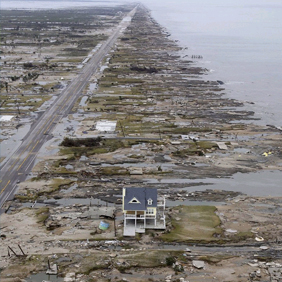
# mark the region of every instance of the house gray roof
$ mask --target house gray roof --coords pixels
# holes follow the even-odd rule
[[[132,188],[124,188],[125,190],[124,203],[124,210],[130,211],[135,210],[139,211],[143,211],[147,210],[147,207],[157,207],[157,189],[151,188],[136,188],[130,187]],[[149,203],[148,205],[148,200],[152,200],[150,205]]]

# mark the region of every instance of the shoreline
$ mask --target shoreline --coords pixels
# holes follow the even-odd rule
[[[226,91],[229,98],[234,98],[247,103],[247,109],[256,112],[256,117],[261,119],[259,125],[273,124],[277,126],[281,126],[281,116],[279,111],[280,99],[280,92],[281,84],[278,79],[281,68],[281,61],[276,59],[280,50],[274,46],[282,45],[274,29],[272,34],[268,32],[268,23],[272,22],[273,26],[279,26],[279,11],[269,3],[269,9],[265,10],[265,0],[258,3],[253,2],[256,12],[265,13],[265,18],[256,19],[245,16],[254,11],[242,1],[235,4],[234,0],[227,3],[221,0],[219,0],[213,3],[205,5],[196,2],[191,5],[185,3],[181,9],[175,8],[169,9],[169,3],[162,5],[156,4],[152,5],[153,14],[158,21],[164,26],[168,26],[173,40],[178,40],[182,47],[187,47],[187,51],[182,54],[191,57],[192,54],[198,53],[204,57],[198,60],[200,66],[205,68],[214,69],[209,78],[212,80],[220,79],[225,83]],[[261,29],[260,36],[256,33],[258,25]],[[238,9],[232,10],[232,5],[238,5]],[[240,25],[240,18],[244,18],[242,25]],[[224,26],[217,25],[221,22],[224,23]],[[163,18],[161,14],[165,14],[168,16]],[[232,25],[232,32],[228,31]],[[216,13],[219,17],[213,18]],[[218,27],[213,29],[214,24]],[[230,14],[230,18],[225,16]],[[249,30],[249,35],[245,30]]]

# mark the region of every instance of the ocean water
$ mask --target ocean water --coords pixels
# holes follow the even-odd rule
[[[261,119],[258,123],[263,125],[270,124],[282,127],[282,0],[276,0],[181,0],[173,1],[167,0],[157,1],[142,0],[147,7],[151,9],[153,17],[171,33],[172,38],[179,41],[180,46],[188,47],[187,55],[202,55],[204,59],[198,60],[197,64],[211,70],[206,80],[221,80],[225,83],[226,93],[228,97],[237,99],[241,101],[253,102],[254,104],[246,103],[246,109],[255,111],[257,117]]]

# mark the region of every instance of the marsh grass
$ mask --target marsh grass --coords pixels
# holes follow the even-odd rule
[[[183,158],[187,156],[191,156],[196,155],[203,156],[206,151],[214,148],[218,148],[217,144],[213,142],[209,141],[199,141],[195,142],[191,141],[187,141],[186,143],[188,147],[188,148],[180,150],[177,150],[172,153],[174,156]]]
[[[47,207],[41,207],[43,208],[39,208],[36,212],[35,214],[37,219],[37,223],[45,224],[43,223],[46,221],[50,214],[49,212],[49,208]]]
[[[91,146],[91,142],[86,144],[82,139],[72,139],[74,140],[69,139],[69,141],[61,143],[60,152],[59,152],[61,156],[67,156],[68,159],[78,158],[82,156],[82,155],[89,156],[97,154],[101,154],[115,151],[121,148],[128,148],[136,144],[143,143],[147,141],[124,139],[125,140],[109,139],[100,139],[99,142],[92,142],[93,146]],[[57,167],[62,164],[62,160],[57,161],[55,166]],[[71,144],[70,147],[67,145],[69,147],[62,146],[62,144]],[[80,147],[80,143],[81,145],[83,147]]]
[[[217,241],[218,239],[214,237],[214,234],[222,234],[222,230],[220,226],[221,222],[219,218],[215,213],[217,207],[211,206],[180,206],[172,209],[176,212],[172,213],[172,217],[171,221],[173,228],[170,232],[162,235],[161,237],[164,241],[173,242],[200,242],[209,243]]]
[[[124,254],[120,254],[118,257],[118,260],[126,260],[127,264],[128,265],[125,265],[115,264],[116,268],[121,272],[134,266],[137,266],[143,268],[161,267],[165,267],[166,265],[166,258],[172,256],[180,256],[184,252],[178,251],[156,250],[147,250],[145,251],[136,251]]]
[[[2,96],[1,99],[1,107],[7,111],[12,110],[17,110],[18,106],[21,107],[27,107],[25,106],[31,107],[27,110],[20,109],[21,112],[32,111],[36,110],[39,107],[46,101],[50,99],[50,96],[45,94],[39,95],[30,96],[28,95],[13,95],[9,94],[4,96]],[[35,86],[29,85],[27,86],[29,87],[33,87]]]

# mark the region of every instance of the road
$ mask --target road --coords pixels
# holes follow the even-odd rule
[[[13,199],[18,183],[25,180],[32,168],[35,160],[40,149],[47,140],[51,138],[51,135],[57,123],[70,112],[91,77],[97,70],[100,63],[108,53],[122,32],[130,23],[130,18],[135,14],[137,7],[135,7],[132,11],[127,14],[106,41],[92,57],[84,67],[79,75],[73,79],[71,83],[64,89],[57,99],[44,113],[38,120],[36,120],[18,148],[9,159],[5,161],[1,168],[0,199],[0,214],[3,212],[2,207],[7,200]]]

